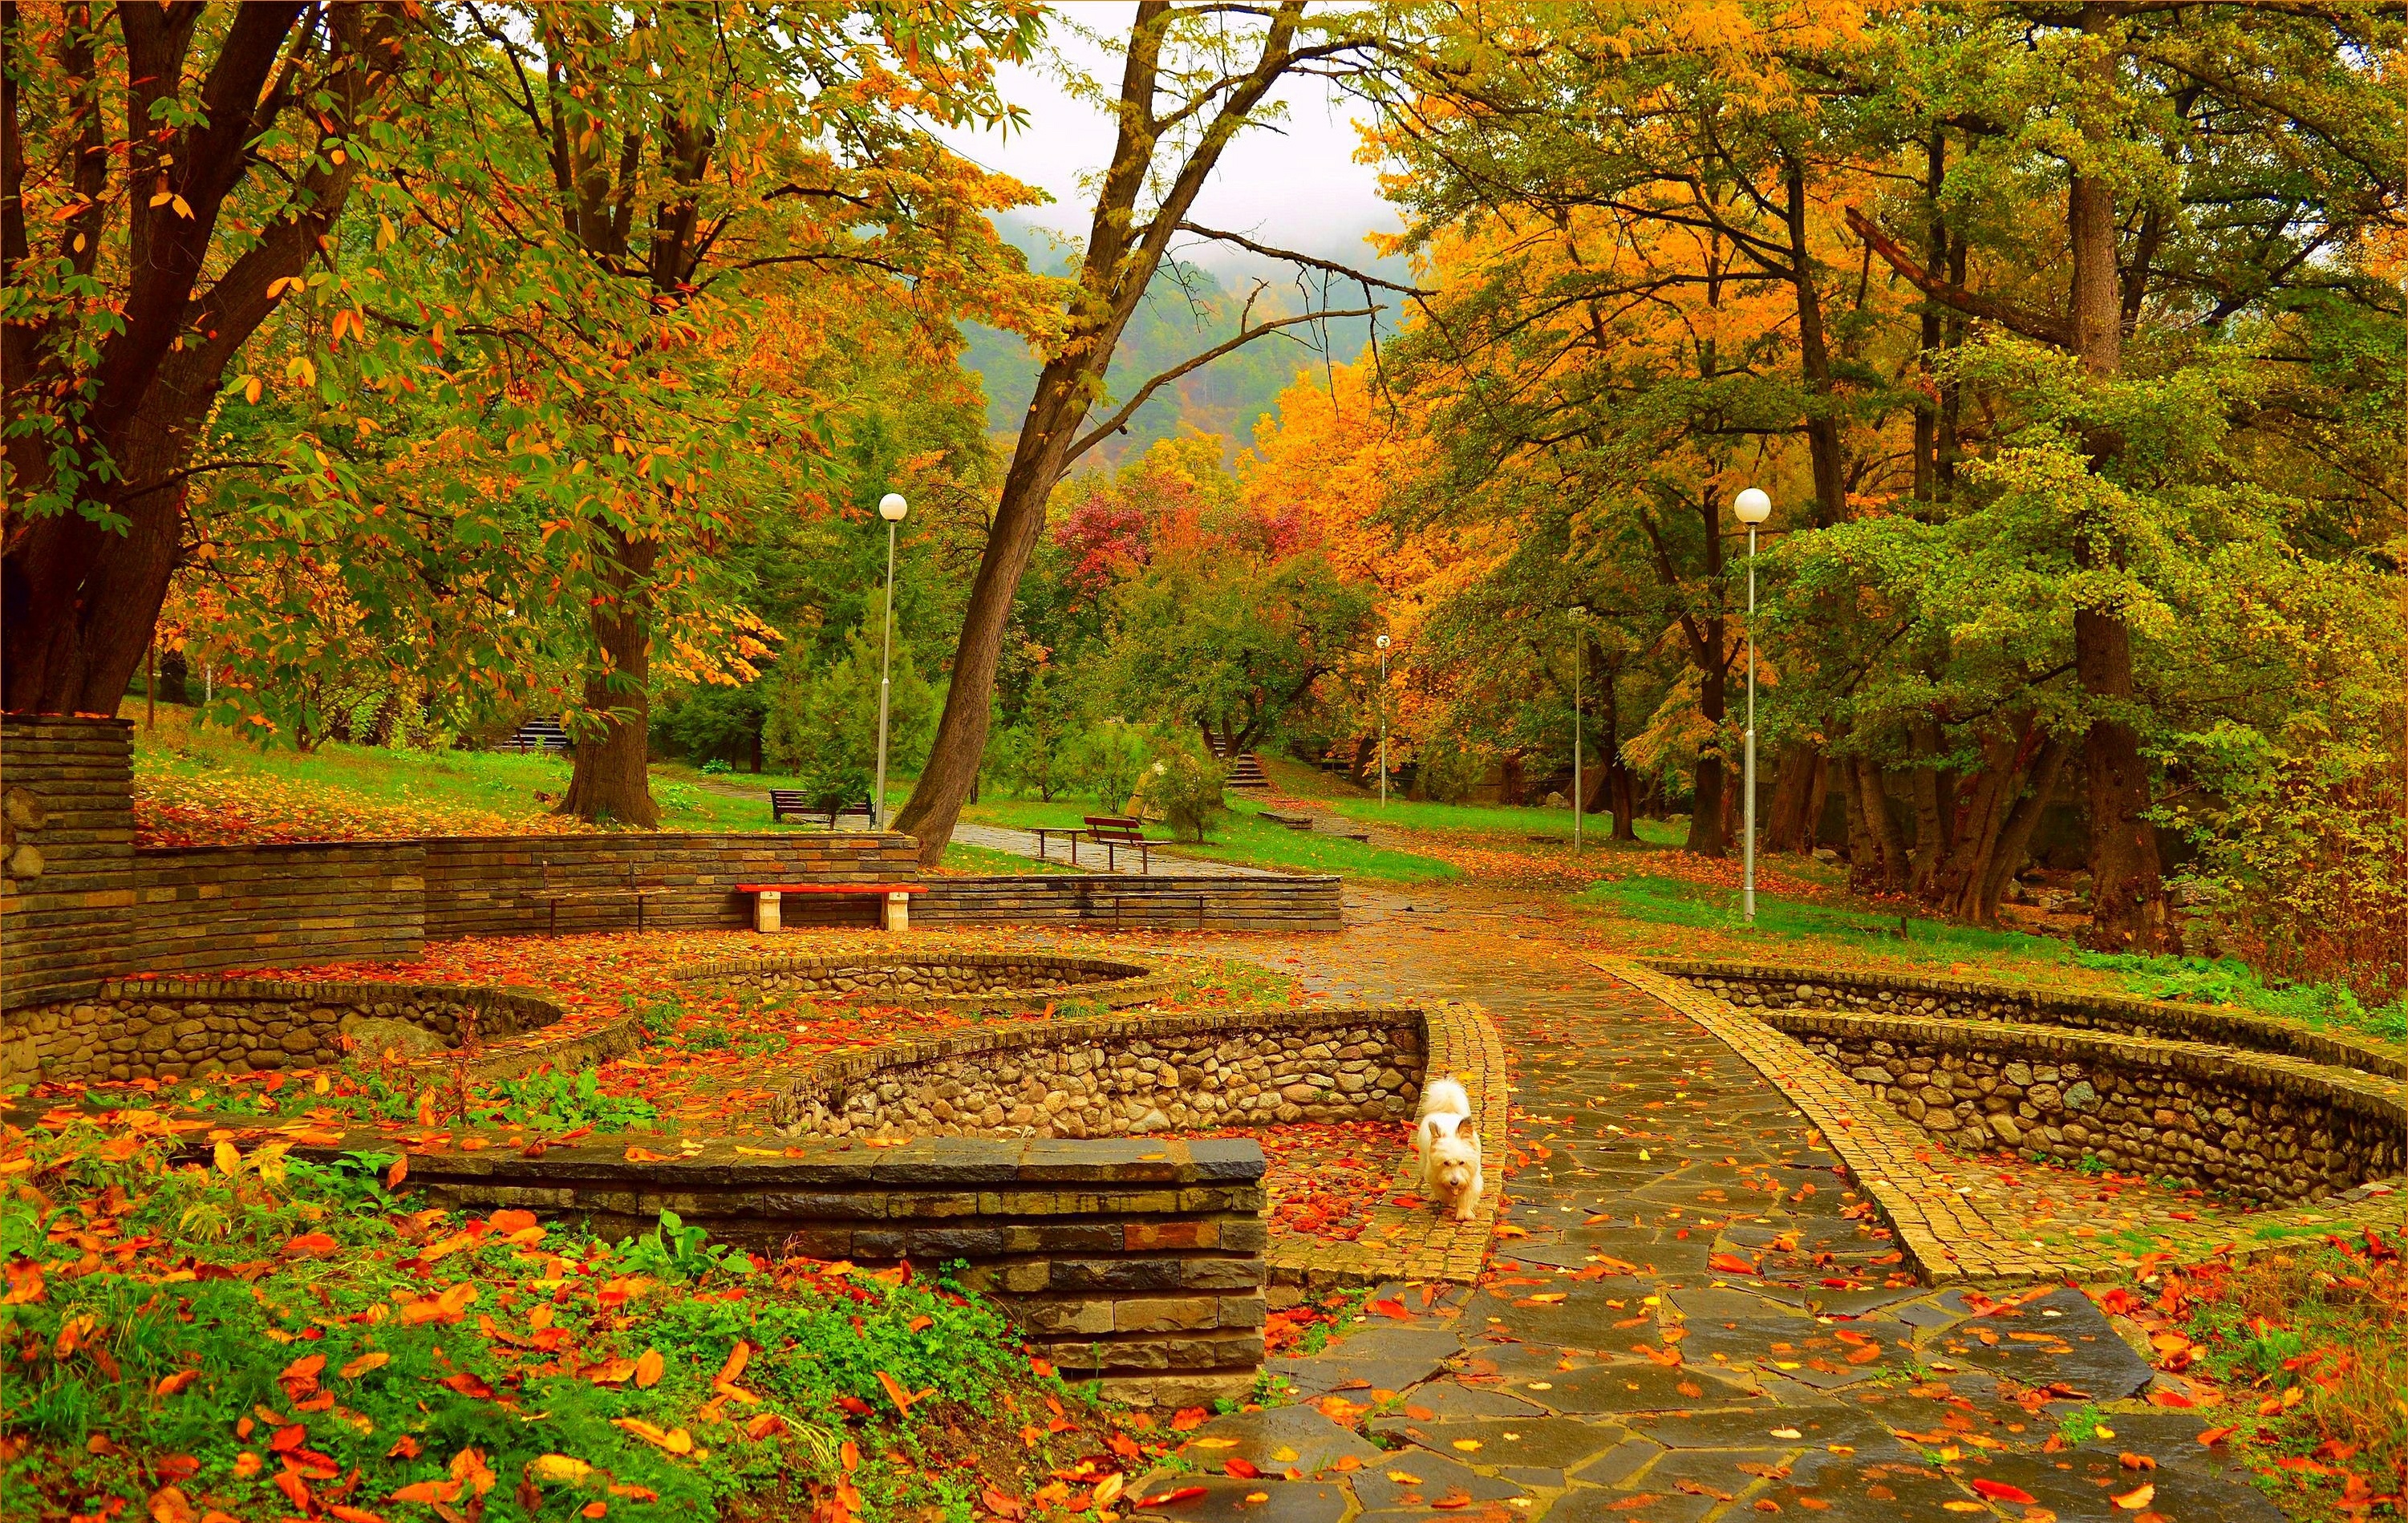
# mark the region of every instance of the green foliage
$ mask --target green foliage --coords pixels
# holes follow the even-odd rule
[[[882,652],[880,626],[865,619],[825,664],[803,670],[782,662],[771,679],[763,739],[765,756],[772,768],[795,775],[810,799],[852,801],[868,796],[875,776]],[[908,645],[898,637],[894,649],[889,719],[889,767],[912,772],[926,750],[938,705],[938,696],[919,673]]]
[[[1201,843],[1228,810],[1224,798],[1225,776],[1223,766],[1197,744],[1171,742],[1163,746],[1138,786],[1146,814],[1160,818],[1183,840]]]
[[[2346,983],[2296,985],[2267,982],[2257,970],[2236,958],[2215,959],[2082,951],[2074,955],[2081,965],[2122,975],[2126,989],[2145,998],[2234,1005],[2315,1028],[2332,1028],[2395,1041],[2408,1041],[2408,997],[2370,1009]]]
[[[736,1496],[791,1498],[839,1475],[838,1404],[851,1402],[864,1451],[919,1452],[916,1430],[895,1422],[881,1374],[974,1411],[1027,1370],[996,1310],[947,1285],[829,1274],[808,1263],[762,1267],[666,1214],[655,1231],[619,1249],[566,1229],[513,1240],[518,1225],[396,1212],[372,1160],[332,1169],[254,1152],[235,1173],[170,1164],[156,1143],[114,1164],[101,1161],[101,1135],[79,1125],[30,1139],[50,1202],[15,1190],[0,1201],[0,1252],[17,1274],[40,1264],[42,1294],[12,1297],[4,1322],[11,1340],[86,1353],[33,1361],[0,1385],[0,1424],[33,1446],[13,1453],[0,1480],[25,1505],[39,1496],[93,1512],[109,1495],[144,1508],[159,1483],[150,1462],[175,1453],[199,1462],[183,1487],[241,1516],[293,1510],[276,1486],[280,1452],[323,1455],[331,1475],[362,1474],[376,1500],[406,1486],[490,1473],[504,1502],[524,1478],[560,1511],[605,1500],[613,1518],[666,1519],[717,1515]],[[865,1467],[855,1477],[870,1516],[939,1499],[908,1467]],[[739,1383],[761,1399],[718,1425],[696,1421],[717,1373],[739,1341],[753,1350]],[[52,1227],[71,1222],[136,1246],[97,1272],[68,1273],[81,1248],[51,1241]],[[659,1376],[596,1383],[584,1370],[652,1352]],[[263,1405],[293,1414],[297,1449],[272,1428],[239,1422]],[[171,1297],[156,1294],[153,1265],[199,1265]],[[695,1428],[690,1454],[646,1441],[629,1421],[666,1435]],[[783,1428],[752,1439],[740,1424],[767,1412]],[[322,1389],[340,1403],[340,1421],[303,1399]],[[268,1460],[245,1475],[235,1463],[245,1451]],[[183,1388],[154,1395],[168,1375]]]
[[[480,1118],[546,1131],[568,1131],[589,1127],[607,1132],[651,1127],[658,1121],[658,1110],[648,1099],[606,1093],[600,1088],[596,1070],[588,1067],[568,1075],[546,1067],[532,1074],[495,1081],[490,1091],[501,1101],[498,1107],[483,1111]]]
[[[1107,720],[1083,730],[1070,744],[1069,765],[1080,789],[1104,812],[1120,814],[1125,807],[1145,771],[1152,749],[1152,738],[1144,729],[1117,720]]]

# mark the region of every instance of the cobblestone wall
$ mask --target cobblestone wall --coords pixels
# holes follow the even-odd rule
[[[414,1045],[390,1028],[393,1022],[430,1034],[446,1048],[473,1035],[477,1043],[508,1043],[558,1021],[561,1008],[535,996],[465,987],[156,979],[106,981],[90,998],[15,1008],[0,1014],[0,1083],[171,1080],[216,1071],[241,1073],[328,1066],[345,1059],[347,1033],[373,1051],[402,1039],[404,1057],[424,1056],[433,1045]]]
[[[811,956],[726,959],[696,963],[680,971],[681,980],[707,981],[754,990],[831,997],[870,996],[934,1007],[975,1008],[1054,1000],[1099,1003],[1114,1006],[1140,1003],[1158,992],[1166,983],[1153,969],[1132,963],[1044,954],[981,953],[948,950],[938,957],[866,960],[860,957]]]
[[[2408,1111],[2397,1084],[2289,1059],[2119,1036],[2057,1033],[2034,1028],[1828,1013],[1770,1011],[1760,1018],[1831,1060],[1883,1102],[1944,1142],[1964,1148],[2001,1147],[2076,1166],[2091,1157],[2107,1167],[2257,1201],[2315,1199],[2401,1173]]]
[[[824,1062],[773,1102],[772,1120],[795,1136],[989,1135],[1055,1137],[1125,1136],[1195,1127],[1409,1117],[1418,1103],[1426,1047],[1424,1017],[1418,1009],[1234,1012],[1082,1019],[957,1035]]]
[[[2000,1021],[2203,1043],[2291,1056],[2408,1080],[2408,1062],[2394,1053],[2247,1012],[2201,1005],[1895,975],[1672,960],[1650,960],[1644,964],[1745,1009],[1842,1011],[1970,1021]]]
[[[965,1283],[996,1298],[1036,1348],[1073,1381],[1098,1380],[1112,1399],[1182,1408],[1247,1395],[1257,1380],[1264,1354],[1264,1155],[1253,1140],[1127,1142],[924,1139],[884,1150],[799,1147],[797,1158],[756,1159],[716,1142],[688,1160],[630,1162],[620,1139],[526,1157],[510,1150],[413,1157],[409,1183],[449,1203],[483,1209],[509,1205],[578,1220],[614,1239],[652,1230],[666,1209],[716,1239],[766,1252],[930,1270],[966,1260]]]

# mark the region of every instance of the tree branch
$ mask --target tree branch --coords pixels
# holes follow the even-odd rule
[[[1437,295],[1437,292],[1396,284],[1343,264],[1302,253],[1267,246],[1238,234],[1211,229],[1182,220],[1176,230],[1215,241],[1226,242],[1261,255],[1320,270],[1357,282],[1417,298]]]
[[[1899,275],[1929,297],[1958,311],[2001,325],[2018,334],[2070,350],[2075,346],[2070,322],[1970,292],[1922,268],[1903,249],[1878,229],[1857,207],[1850,206],[1845,211],[1846,223]]]
[[[1231,339],[1147,380],[1117,413],[1071,445],[1062,463],[1066,466],[1121,429],[1156,391],[1164,386],[1260,336],[1279,329],[1327,319],[1372,315],[1378,308],[1366,308],[1319,311],[1273,320],[1243,330]]]

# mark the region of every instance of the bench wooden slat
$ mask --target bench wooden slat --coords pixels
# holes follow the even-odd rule
[[[740,892],[819,893],[840,894],[883,893],[915,894],[926,891],[923,886],[897,884],[829,885],[825,884],[786,885],[771,884],[738,884],[734,887]]]

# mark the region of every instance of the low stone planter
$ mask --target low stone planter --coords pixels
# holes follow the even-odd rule
[[[1886,1106],[1945,1144],[1969,1150],[1999,1147],[2074,1166],[2086,1161],[2260,1203],[2318,1201],[2399,1175],[2408,1164],[2408,1091],[2398,1058],[2377,1048],[2240,1012],[2167,1003],[2058,993],[1954,980],[1665,960],[1645,966],[1720,999],[1821,1055]]]
[[[807,1070],[773,1102],[772,1123],[796,1137],[902,1136],[1084,1137],[1139,1136],[1171,1130],[1351,1119],[1409,1118],[1417,1106],[1426,1061],[1425,1016],[1418,1008],[1205,1012],[1088,1018],[977,1031],[826,1059]]]
[[[579,1069],[634,1049],[637,1035],[630,1020],[610,1021],[572,1033],[556,1032],[564,1008],[534,991],[472,986],[164,978],[110,979],[90,999],[20,1007],[0,1014],[0,1082],[122,1083],[140,1079],[173,1081],[211,1073],[273,1072],[334,1066],[362,1048],[394,1047],[405,1060],[445,1068],[465,1066],[475,1078],[505,1077],[545,1064]]]
[[[1083,1003],[1116,1008],[1141,1003],[1160,993],[1168,984],[1160,970],[1134,962],[1058,955],[951,951],[923,957],[848,954],[720,959],[689,965],[673,975],[681,982],[714,982],[750,989],[833,998],[854,998],[919,1007],[969,1012],[1025,1010],[1052,1003]]]
[[[2198,1043],[2288,1056],[2408,1081],[2408,1056],[2374,1044],[2232,1009],[2175,1002],[2031,989],[1964,980],[1731,962],[1662,959],[1646,961],[1645,965],[1751,1012],[1770,1009],[1831,1011],[1967,1021],[2000,1021]]]

